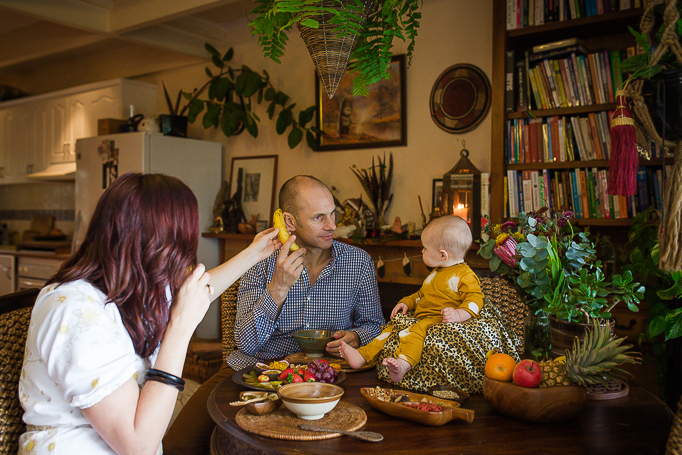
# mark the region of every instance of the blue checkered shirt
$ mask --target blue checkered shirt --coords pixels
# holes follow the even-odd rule
[[[296,331],[305,329],[352,330],[358,334],[362,345],[366,344],[380,334],[381,328],[385,321],[382,315],[373,259],[363,250],[334,240],[331,259],[312,287],[305,267],[299,278],[289,291],[279,315],[277,306],[267,289],[272,277],[279,251],[258,263],[243,276],[240,283],[235,328],[235,337],[238,349],[229,355],[226,360],[229,366],[236,370],[252,365],[257,361],[268,363],[301,350],[292,335]]]

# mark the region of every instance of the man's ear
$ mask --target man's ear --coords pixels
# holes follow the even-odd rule
[[[290,234],[291,233],[295,232],[296,228],[296,221],[294,217],[291,213],[287,212],[283,212],[283,217],[285,225]]]
[[[442,249],[439,251],[440,258],[442,262],[447,262],[448,258],[449,258],[449,254],[446,250]]]

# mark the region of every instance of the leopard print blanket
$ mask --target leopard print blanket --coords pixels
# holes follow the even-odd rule
[[[522,345],[522,340],[509,326],[503,315],[487,298],[478,319],[470,319],[463,323],[445,323],[437,324],[429,328],[425,340],[420,363],[408,372],[398,385],[419,392],[426,392],[429,387],[436,385],[447,385],[458,388],[470,394],[482,393],[482,382],[487,351],[496,348],[510,355],[518,362],[520,358],[517,349]],[[387,340],[379,357],[377,366],[379,379],[391,383],[387,367],[382,365],[383,358],[392,357],[399,344],[399,332],[417,321],[412,312],[405,315],[399,314],[394,317],[392,333]]]

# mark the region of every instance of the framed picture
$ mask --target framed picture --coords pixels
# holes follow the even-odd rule
[[[443,178],[438,178],[433,180],[432,185],[432,212],[435,207],[439,207],[440,203],[441,195],[443,187]]]
[[[264,156],[232,157],[230,176],[230,198],[241,189],[240,201],[247,221],[251,221],[254,215],[258,216],[256,220],[265,220],[269,226],[272,214],[275,210],[274,205],[275,199],[278,155],[262,155]]]
[[[324,134],[319,134],[317,140],[318,151],[357,149],[407,145],[405,62],[405,55],[394,56],[388,70],[391,75],[391,79],[383,79],[369,87],[369,96],[354,96],[352,88],[352,74],[347,70],[340,82],[333,98],[329,99],[316,76],[317,124]]]

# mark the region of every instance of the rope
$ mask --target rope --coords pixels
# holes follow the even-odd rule
[[[659,266],[663,271],[682,270],[682,141],[674,141],[664,140],[657,132],[646,105],[642,91],[645,80],[641,78],[626,84],[624,88],[633,105],[632,109],[634,116],[636,131],[636,140],[642,150],[649,151],[653,142],[659,145],[663,158],[673,150],[674,161],[670,174],[666,176],[665,180],[667,184],[664,190],[664,214],[659,235],[660,257]],[[662,34],[661,41],[651,57],[649,68],[657,65],[669,50],[679,63],[682,67],[682,49],[676,32],[677,22],[680,16],[677,7],[677,0],[665,0],[665,9],[663,15],[664,30]],[[654,0],[644,0],[644,6],[645,10],[640,21],[640,31],[647,37],[647,41],[651,43],[651,33],[655,24],[654,11]],[[638,52],[644,51],[638,44]]]

